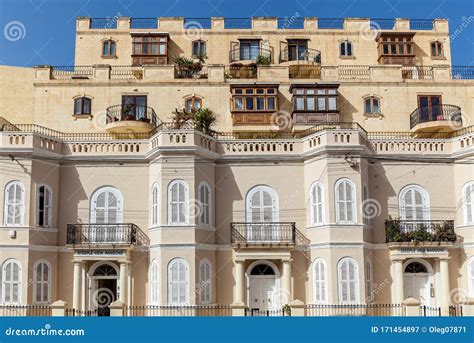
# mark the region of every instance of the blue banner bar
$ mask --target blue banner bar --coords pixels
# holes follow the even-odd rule
[[[212,317],[181,318],[177,317],[90,317],[84,318],[50,317],[2,317],[0,321],[0,342],[130,342],[191,342],[195,343],[200,342],[242,342],[246,343],[283,342],[287,343],[304,342],[401,342],[405,343],[414,342],[454,342],[458,343],[467,342],[473,343],[473,318],[465,317],[295,317],[278,318]]]

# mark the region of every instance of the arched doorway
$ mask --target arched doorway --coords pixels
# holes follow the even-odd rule
[[[430,265],[424,261],[420,260],[410,260],[405,264],[404,273],[404,297],[407,298],[411,297],[419,300],[422,305],[431,306],[431,294],[430,290],[432,286],[432,271]]]
[[[110,312],[109,305],[118,299],[118,288],[119,270],[117,266],[110,262],[98,262],[92,266],[89,272],[90,283],[89,298],[89,308],[92,310],[98,310],[97,314],[100,316],[109,316]]]
[[[256,261],[250,265],[247,271],[248,279],[248,301],[247,303],[251,310],[271,310],[277,308],[280,302],[277,290],[280,282],[278,268],[273,263],[266,261]]]

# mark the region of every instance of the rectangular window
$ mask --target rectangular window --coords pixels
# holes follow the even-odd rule
[[[337,111],[337,90],[332,88],[298,88],[293,91],[294,96],[293,99],[294,104],[293,107],[295,111],[307,111],[311,112],[318,111]]]
[[[233,107],[232,105],[234,111],[247,111],[251,112],[258,111],[272,111],[276,110],[277,106],[277,99],[275,95],[277,90],[273,88],[259,87],[254,88],[236,88],[232,89],[232,97]]]
[[[154,36],[134,36],[132,40],[133,47],[133,51],[134,55],[147,55],[151,56],[158,55],[167,55],[167,37],[159,37],[160,44],[158,41],[158,37]]]

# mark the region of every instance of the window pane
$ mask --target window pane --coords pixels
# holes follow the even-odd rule
[[[247,97],[245,98],[246,102],[246,110],[250,111],[254,109],[253,98],[254,97]]]
[[[236,97],[235,100],[235,109],[238,110],[243,110],[243,98],[241,97]]]
[[[318,110],[326,110],[325,99],[324,97],[318,97]]]
[[[256,100],[257,110],[263,110],[265,109],[264,104],[264,97],[257,97]]]
[[[328,109],[331,110],[337,110],[336,102],[336,98],[334,97],[329,97],[328,100]]]
[[[347,43],[347,56],[352,56],[352,43],[348,42]]]
[[[105,56],[109,55],[109,42],[104,42],[103,45],[103,50],[102,54]]]
[[[307,102],[306,100],[307,106],[307,110],[310,111],[314,111],[315,109],[315,98],[311,96],[312,97],[307,97]]]
[[[111,56],[115,56],[116,54],[116,43],[114,42],[110,42],[110,54]]]
[[[365,113],[370,113],[372,112],[371,107],[371,103],[370,98],[367,98],[365,101],[365,110],[364,108]]]
[[[81,114],[82,112],[82,98],[78,98],[74,100],[74,114]]]
[[[295,102],[296,106],[296,110],[303,111],[304,109],[304,98],[302,97],[297,97]]]
[[[274,110],[275,108],[275,97],[268,97],[267,100],[267,109],[270,110]]]

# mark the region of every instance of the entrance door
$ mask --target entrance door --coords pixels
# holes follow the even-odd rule
[[[117,279],[96,279],[96,283],[95,288],[96,289],[94,302],[96,306],[98,316],[110,316],[110,310],[109,305],[113,302],[117,300]]]
[[[269,264],[261,263],[253,267],[250,272],[249,279],[249,296],[248,303],[251,310],[258,311],[273,310],[277,304],[275,298],[276,278],[275,271]]]
[[[249,295],[250,299],[250,308],[253,310],[270,310],[274,309],[275,305],[274,293],[275,289],[275,277],[269,277],[255,276],[250,278],[250,290]]]
[[[416,262],[412,262],[405,268],[404,279],[404,298],[412,297],[419,300],[422,305],[430,306],[430,279],[429,274],[426,268],[422,263]]]
[[[443,120],[442,110],[441,103],[441,96],[437,95],[433,96],[418,96],[418,107],[420,115],[419,122],[426,122],[430,121]]]

